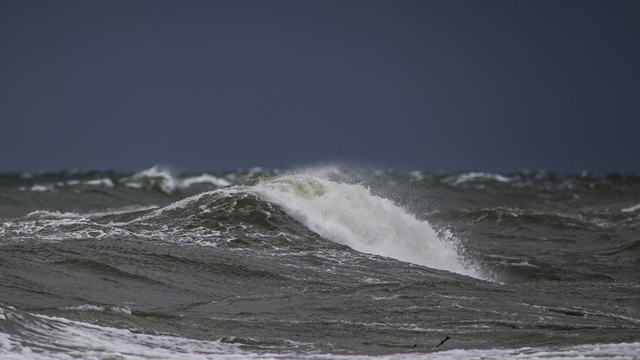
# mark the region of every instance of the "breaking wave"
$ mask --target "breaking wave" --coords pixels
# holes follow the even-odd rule
[[[457,244],[451,239],[446,239],[435,231],[427,221],[422,221],[389,200],[371,194],[370,190],[359,184],[338,183],[319,176],[301,174],[295,174],[264,180],[253,186],[247,190],[283,208],[287,214],[324,238],[350,247],[361,252],[384,256],[433,268],[476,277],[480,277],[478,273],[464,264],[456,249]]]

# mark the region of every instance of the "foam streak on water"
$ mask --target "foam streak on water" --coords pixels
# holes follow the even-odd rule
[[[248,355],[235,346],[214,341],[200,341],[165,335],[153,335],[133,333],[129,330],[100,326],[88,323],[68,320],[63,318],[43,316],[31,316],[25,327],[15,335],[0,333],[0,358],[5,359],[23,359],[27,360],[46,359],[83,359],[87,360],[126,359],[178,359],[195,360],[219,358],[232,359],[240,359]],[[3,317],[14,320],[26,317],[14,312],[5,310]]]
[[[260,353],[249,352],[236,345],[215,340],[195,340],[168,334],[148,334],[83,322],[73,321],[63,318],[39,315],[33,316],[0,306],[0,327],[9,325],[13,321],[18,325],[9,333],[0,332],[0,357],[5,360],[76,359],[96,360],[119,359],[137,360],[148,359],[176,359],[197,360],[232,359],[330,359],[353,360],[376,359],[380,360],[405,359],[425,360],[456,359],[462,360],[483,358],[500,359],[524,359],[528,360],[551,359],[608,359],[631,360],[640,358],[640,342],[613,344],[593,344],[577,346],[526,347],[514,349],[504,349],[464,350],[454,349],[437,351],[391,355],[370,356],[328,354],[283,354],[266,350]]]

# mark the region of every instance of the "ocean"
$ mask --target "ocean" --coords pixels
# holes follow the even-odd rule
[[[283,171],[263,169],[175,174],[157,166],[131,175],[107,171],[0,174],[0,359],[12,359],[496,359],[640,359],[640,174],[560,174],[528,171],[506,174],[471,172],[452,174],[385,171],[330,165]]]

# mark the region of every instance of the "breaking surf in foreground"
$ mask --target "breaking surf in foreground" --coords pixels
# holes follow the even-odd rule
[[[355,171],[330,167],[283,173],[258,168],[246,171],[173,175],[156,167],[132,175],[109,172],[27,174],[0,174],[0,357],[10,359],[184,359],[263,358],[355,359],[373,356],[383,359],[496,358],[639,358],[640,348],[640,266],[638,233],[640,229],[640,176],[591,174],[561,175],[541,173],[496,174],[468,173],[448,175]]]

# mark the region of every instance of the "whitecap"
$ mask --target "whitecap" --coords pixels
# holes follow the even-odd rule
[[[87,181],[84,182],[84,184],[89,185],[102,185],[109,188],[113,188],[115,186],[114,185],[111,179],[107,178],[102,178],[104,179],[99,179]]]
[[[34,184],[31,188],[30,190],[35,192],[39,192],[50,191],[53,189],[53,185],[45,186],[37,184]]]
[[[203,173],[201,176],[187,178],[182,180],[182,186],[188,187],[194,184],[207,183],[213,184],[218,187],[224,187],[232,184],[227,180]]]
[[[482,172],[471,172],[469,173],[457,174],[443,179],[443,182],[450,183],[453,185],[458,185],[466,182],[480,180],[492,180],[505,183],[512,181],[512,180],[506,177],[499,174],[486,173]]]
[[[640,204],[627,208],[624,208],[620,210],[623,212],[633,212],[639,210],[640,210]]]
[[[132,176],[120,179],[120,183],[127,187],[139,189],[150,189],[156,187],[161,191],[167,194],[169,194],[180,188],[184,187],[180,180],[171,174],[169,170],[165,169],[161,169],[157,165],[149,169],[137,173]]]
[[[287,214],[324,238],[350,247],[361,252],[389,257],[437,269],[450,271],[480,278],[477,273],[463,264],[457,251],[454,239],[445,240],[441,238],[428,222],[419,220],[413,215],[389,200],[371,194],[369,189],[357,184],[347,184],[335,182],[320,177],[305,175],[300,173],[264,180],[247,190],[282,207]],[[323,172],[313,171],[314,175]]]

